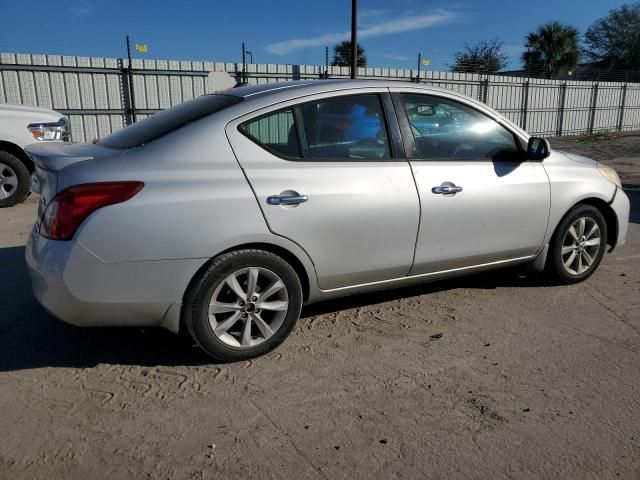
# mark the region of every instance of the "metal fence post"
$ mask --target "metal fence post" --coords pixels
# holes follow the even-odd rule
[[[123,108],[124,125],[131,125],[134,121],[132,114],[133,112],[131,94],[132,91],[130,83],[130,76],[127,68],[125,67],[122,59],[118,59],[117,62],[120,73],[119,77],[120,83],[121,96]]]
[[[238,67],[238,63],[236,61],[234,64],[234,76],[236,80],[236,84],[238,85],[242,85],[243,81],[243,79]]]
[[[598,93],[598,81],[593,85],[592,94],[592,101],[590,110],[589,129],[589,134],[593,134],[595,122],[596,110],[597,101]]]
[[[523,84],[522,96],[521,101],[521,119],[520,123],[523,130],[526,130],[527,126],[527,117],[529,94],[529,80],[527,79]]]
[[[559,101],[557,123],[556,132],[556,136],[561,136],[563,127],[564,119],[564,113],[566,98],[567,83],[565,81],[560,87],[560,96]]]
[[[480,99],[483,103],[487,104],[488,98],[489,82],[488,75],[485,79],[480,81]]]
[[[623,125],[624,113],[626,101],[627,91],[627,83],[625,83],[622,88],[622,92],[620,109],[619,114],[617,129],[618,132],[622,131]]]

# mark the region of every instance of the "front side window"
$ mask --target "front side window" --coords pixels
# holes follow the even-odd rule
[[[402,94],[402,101],[414,137],[419,159],[428,159],[475,160],[480,159],[511,160],[517,157],[519,151],[514,135],[494,120],[475,110],[458,102],[434,96],[415,94]]]

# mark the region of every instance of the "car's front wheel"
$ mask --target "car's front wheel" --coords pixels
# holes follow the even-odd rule
[[[591,276],[602,260],[606,248],[607,230],[607,224],[602,214],[596,207],[589,205],[579,205],[569,212],[561,222],[558,227],[551,242],[548,263],[549,270],[558,280],[568,284],[580,282]]]
[[[198,276],[189,288],[183,306],[183,321],[193,338],[204,351],[216,359],[227,362],[249,359],[263,354],[277,347],[290,333],[298,320],[303,300],[301,285],[295,270],[283,259],[269,251],[246,249],[220,255]]]

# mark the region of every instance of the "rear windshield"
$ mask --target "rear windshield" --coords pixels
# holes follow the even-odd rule
[[[212,94],[203,96],[187,101],[168,109],[155,114],[141,121],[120,130],[98,141],[98,144],[109,148],[124,149],[130,148],[148,143],[199,119],[238,103],[242,101],[242,97],[219,94]]]

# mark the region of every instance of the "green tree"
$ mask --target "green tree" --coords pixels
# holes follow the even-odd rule
[[[334,46],[334,53],[333,60],[331,64],[333,66],[351,67],[351,41],[344,41]],[[364,49],[358,42],[357,49],[357,67],[367,67],[367,59],[364,53]]]
[[[454,62],[450,69],[454,72],[465,73],[471,73],[494,74],[505,68],[507,64],[507,55],[503,52],[504,43],[496,38],[489,41],[483,41],[473,46],[465,45],[464,50],[454,54]]]
[[[528,50],[521,55],[526,70],[530,75],[543,74],[546,78],[550,78],[564,69],[569,70],[575,69],[580,59],[579,34],[577,28],[554,21],[539,26],[537,30],[528,34],[526,38],[525,47]]]
[[[621,68],[635,70],[640,70],[640,2],[629,5],[623,5],[618,9],[610,10],[609,15],[594,22],[587,30],[585,34],[585,54],[591,60],[607,67]]]

